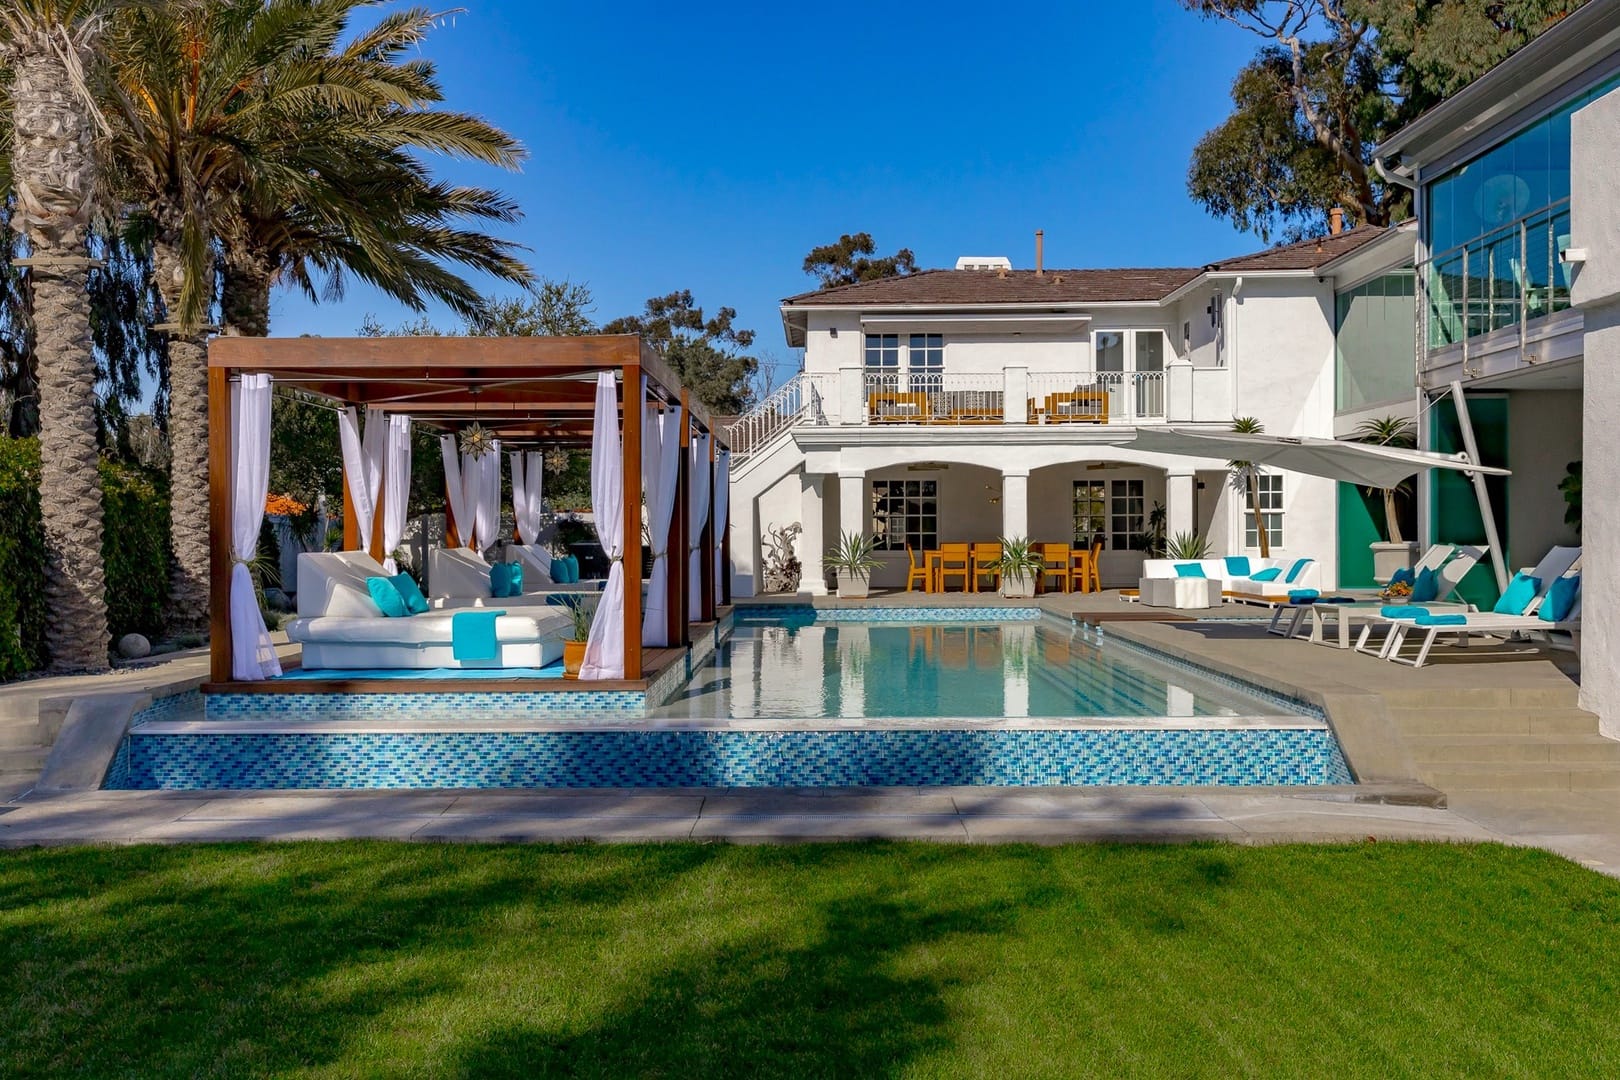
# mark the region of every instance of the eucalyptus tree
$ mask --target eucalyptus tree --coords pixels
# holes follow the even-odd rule
[[[3,177],[12,196],[11,225],[26,241],[39,401],[42,515],[46,550],[47,647],[52,670],[98,670],[107,667],[108,635],[102,560],[102,504],[97,468],[96,418],[93,400],[96,366],[91,336],[88,239],[100,192],[98,146],[105,122],[95,102],[97,43],[105,27],[105,4],[89,0],[7,0],[0,8],[0,60],[9,72],[8,96],[12,136]]]

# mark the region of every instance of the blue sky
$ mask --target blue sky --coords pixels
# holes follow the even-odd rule
[[[806,251],[845,232],[871,231],[883,252],[909,245],[923,267],[950,266],[959,254],[1009,255],[1017,267],[1032,265],[1034,229],[1044,228],[1050,267],[1195,264],[1264,246],[1203,213],[1185,194],[1185,169],[1192,144],[1228,112],[1230,81],[1257,43],[1242,31],[1202,21],[1171,0],[1034,5],[842,3],[810,5],[586,3],[467,0],[465,9],[429,38],[423,51],[438,63],[450,105],[491,119],[521,139],[532,155],[520,174],[454,163],[440,168],[450,178],[500,187],[518,201],[526,218],[511,230],[540,274],[588,284],[595,296],[599,321],[639,310],[646,297],[688,287],[705,307],[732,306],[759,335],[755,350],[791,366],[776,307],[781,298],[813,286],[799,268]],[[285,290],[274,299],[272,333],[351,335],[369,311],[390,325],[410,317],[402,307],[358,286],[341,302],[315,305]]]

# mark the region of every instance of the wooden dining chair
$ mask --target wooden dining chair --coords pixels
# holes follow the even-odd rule
[[[1002,553],[1002,545],[998,542],[984,542],[972,544],[972,564],[971,591],[978,591],[981,577],[990,577],[992,589],[999,589],[1001,582],[1001,574],[999,566]]]
[[[954,577],[961,578],[963,592],[970,591],[972,578],[972,566],[970,546],[967,542],[941,544],[936,583],[937,590],[944,593],[947,589],[947,579]]]
[[[1040,584],[1043,590],[1048,578],[1056,578],[1062,592],[1071,592],[1073,583],[1073,572],[1071,564],[1071,548],[1069,544],[1045,543],[1041,545],[1044,565],[1040,578]]]
[[[908,574],[906,584],[906,592],[912,592],[914,583],[919,583],[925,593],[931,590],[926,565],[926,553],[919,555],[908,543],[905,547],[908,561]]]
[[[1091,583],[1094,590],[1100,592],[1102,588],[1100,580],[1100,557],[1104,549],[1104,542],[1101,536],[1096,536],[1093,542],[1089,563],[1089,568],[1091,576]]]

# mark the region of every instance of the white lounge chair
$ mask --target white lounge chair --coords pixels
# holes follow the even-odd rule
[[[1507,637],[1514,634],[1558,631],[1579,632],[1580,597],[1565,619],[1555,622],[1540,618],[1538,612],[1554,582],[1578,571],[1582,550],[1578,547],[1554,547],[1535,567],[1525,572],[1539,581],[1538,592],[1520,613],[1478,612],[1465,615],[1462,622],[1448,622],[1443,624],[1403,623],[1392,630],[1383,653],[1384,659],[1418,668],[1425,664],[1434,645],[1441,636],[1457,636],[1463,645],[1472,634]],[[1422,640],[1417,653],[1410,659],[1400,656],[1406,639],[1416,633],[1422,633]]]
[[[1421,615],[1436,613],[1452,614],[1472,612],[1472,606],[1459,598],[1457,592],[1463,580],[1485,555],[1483,550],[1473,546],[1455,549],[1455,554],[1436,571],[1438,579],[1435,600],[1413,601],[1406,605],[1383,605],[1376,609],[1360,609],[1349,618],[1362,624],[1362,630],[1354,646],[1356,651],[1385,658],[1389,649],[1394,645],[1396,628],[1409,624]],[[1374,635],[1380,628],[1386,631],[1382,639],[1375,644]],[[1385,614],[1385,608],[1403,608],[1398,614]]]
[[[1289,602],[1276,605],[1266,633],[1291,638],[1297,636],[1300,626],[1312,604],[1308,602]],[[1412,568],[1414,575],[1426,569],[1438,572],[1458,549],[1452,544],[1435,544],[1430,546]],[[1369,602],[1379,598],[1377,594],[1380,590],[1353,588],[1340,590],[1335,595],[1352,597]],[[1449,595],[1450,590],[1443,590],[1440,595],[1442,600]],[[1286,616],[1288,621],[1285,627],[1282,621]]]
[[[435,608],[482,607],[494,606],[519,607],[548,604],[551,593],[592,593],[600,590],[600,583],[594,581],[565,584],[554,583],[549,576],[542,575],[528,562],[519,562],[524,569],[523,594],[517,597],[493,597],[490,575],[491,564],[479,553],[467,548],[429,547],[427,561],[428,597]]]

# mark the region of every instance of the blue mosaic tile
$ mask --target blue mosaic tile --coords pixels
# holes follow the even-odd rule
[[[191,690],[155,699],[151,705],[137,712],[132,719],[132,726],[149,722],[200,718],[203,713],[203,695],[197,690]]]
[[[848,786],[1302,785],[1351,783],[1350,772],[1330,731],[1317,728],[1246,729],[911,730],[749,732],[745,731],[313,733],[148,735],[132,732],[117,779],[128,788],[167,790],[349,788],[839,787]]]
[[[627,718],[644,716],[648,695],[638,691],[395,692],[379,694],[325,694],[321,693],[247,694],[219,693],[206,696],[206,719],[218,721],[239,720],[405,720],[466,719],[469,715],[500,717],[511,721],[569,717]]]
[[[734,612],[738,625],[833,623],[845,622],[950,623],[1037,622],[1044,613],[1037,607],[976,606],[815,607],[807,604],[761,604],[739,607]]]

